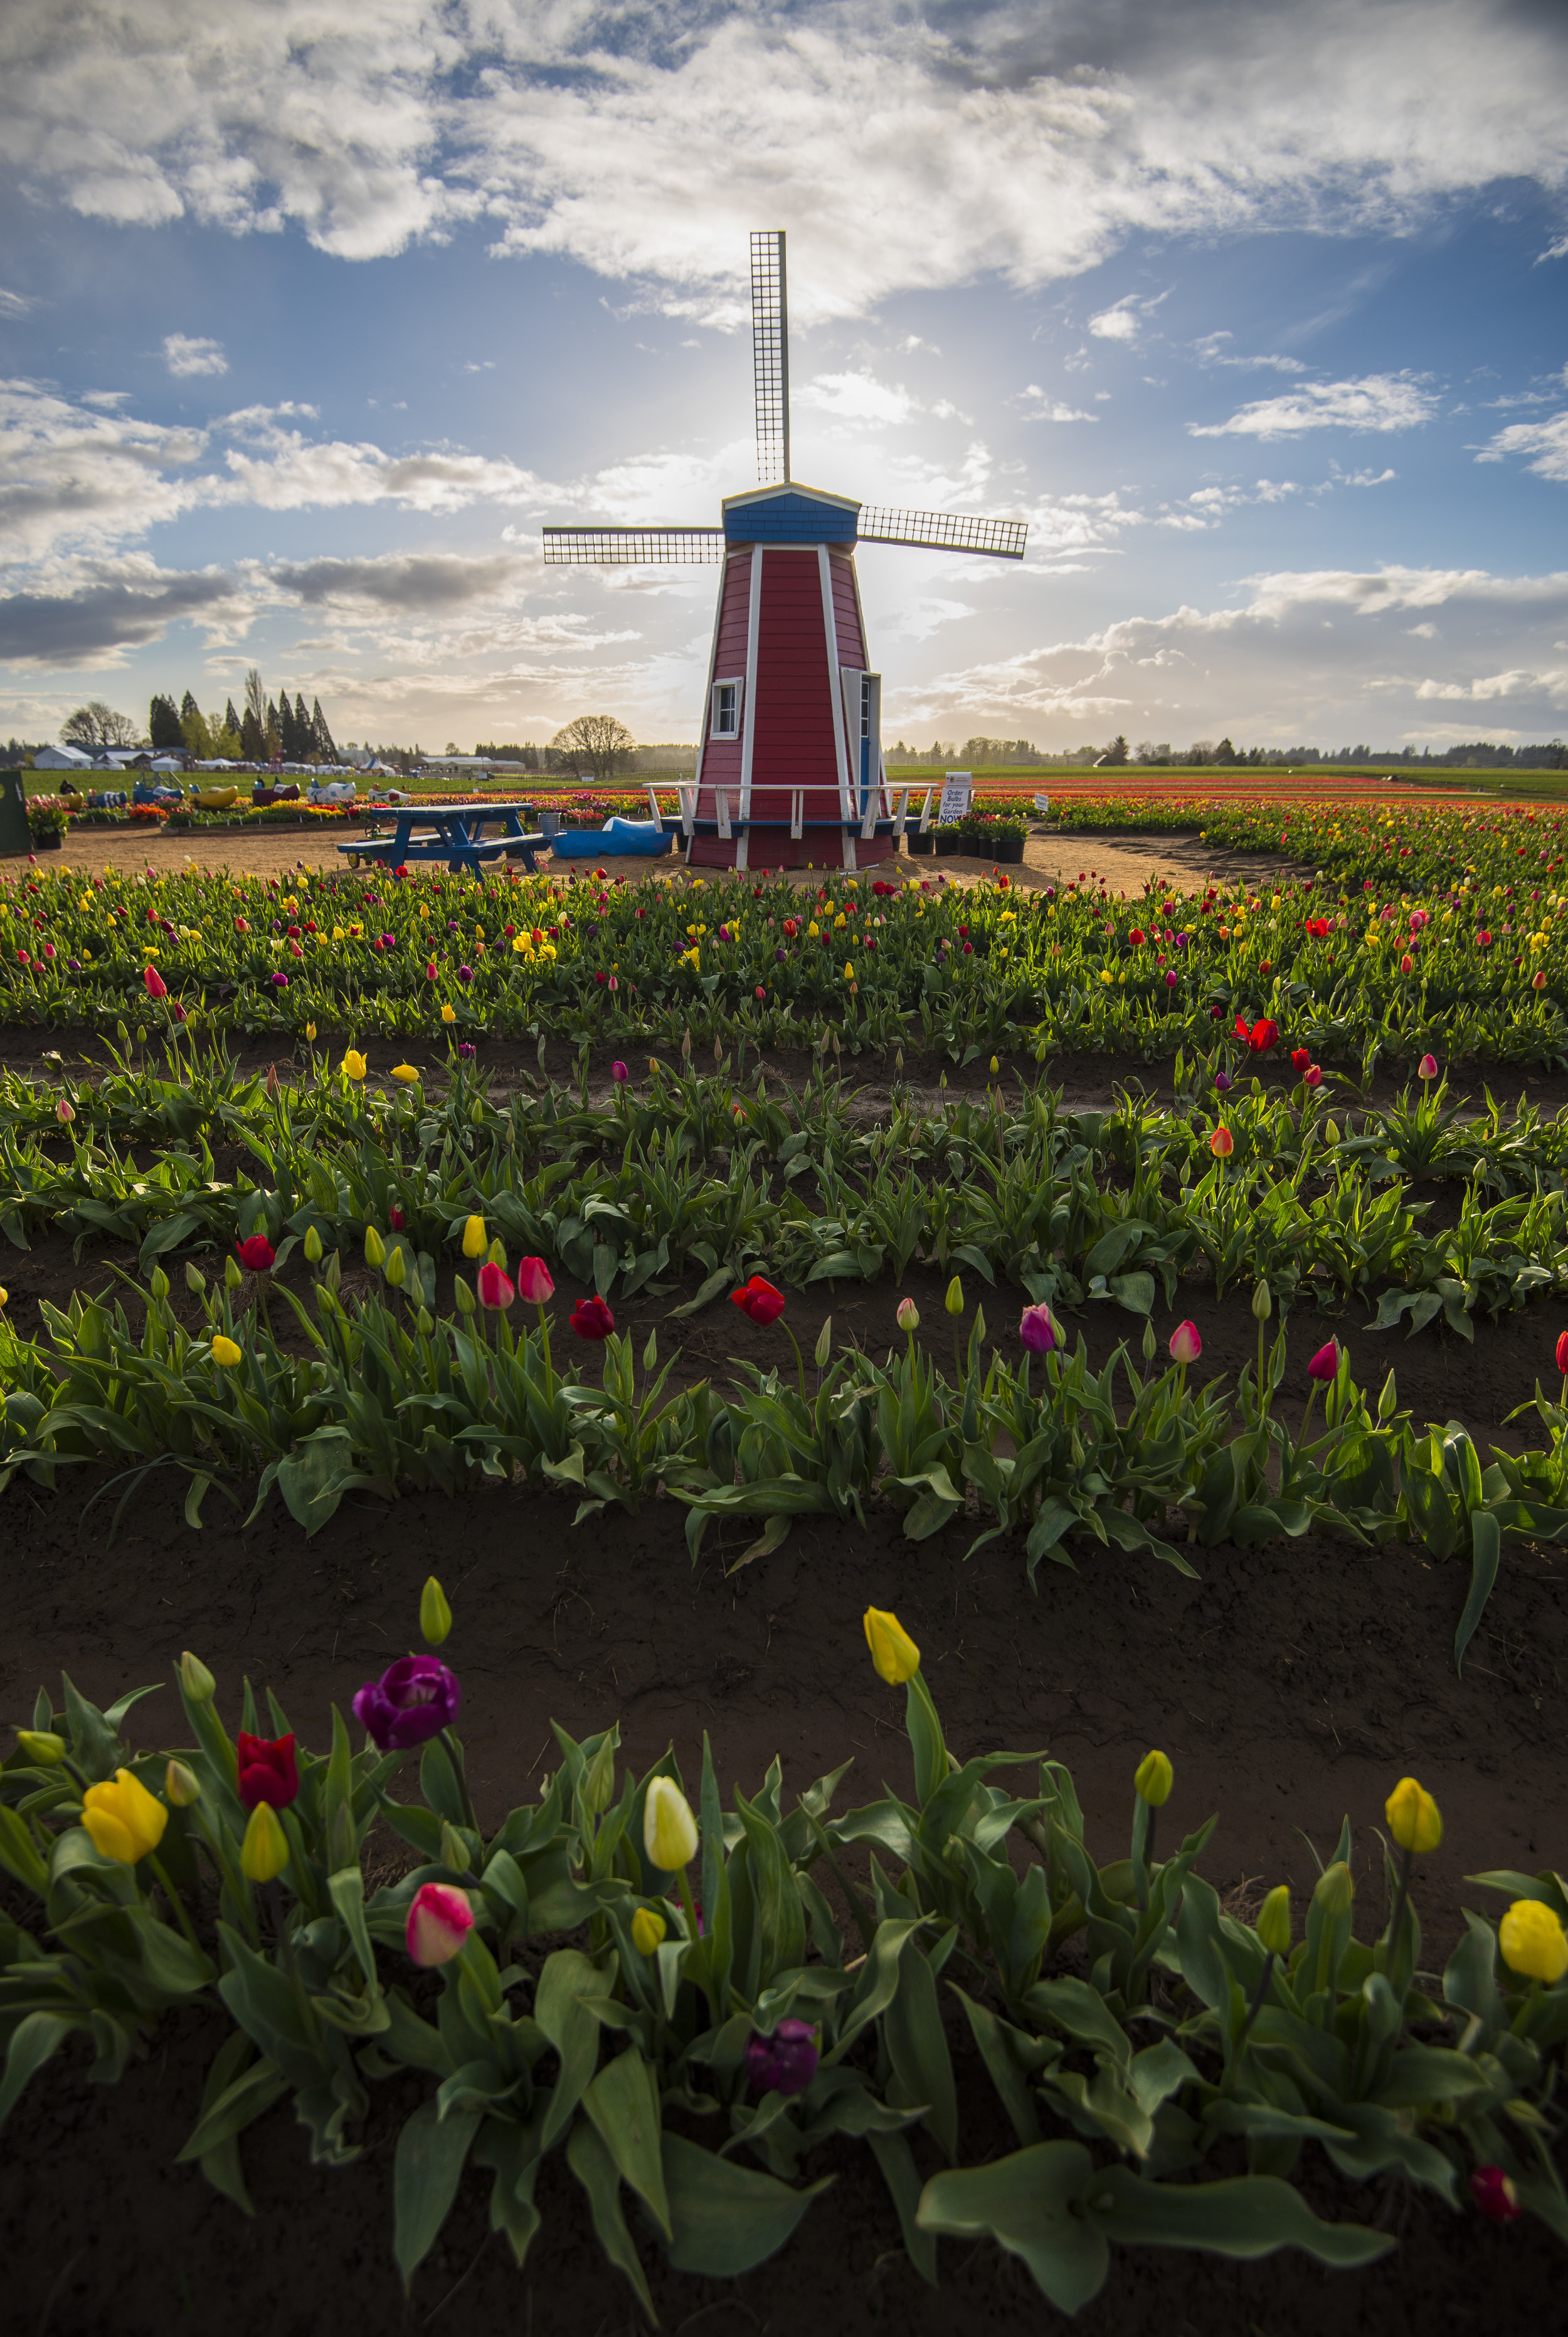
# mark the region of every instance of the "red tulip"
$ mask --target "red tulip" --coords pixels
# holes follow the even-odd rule
[[[520,1259],[517,1272],[516,1284],[518,1294],[528,1304],[543,1305],[553,1295],[555,1286],[544,1261],[536,1256]]]
[[[602,1341],[615,1330],[615,1321],[609,1306],[602,1297],[594,1296],[579,1302],[570,1316],[570,1327],[579,1337],[591,1341]]]
[[[492,1260],[487,1260],[480,1268],[477,1279],[478,1296],[482,1305],[492,1311],[502,1311],[511,1305],[516,1295],[515,1287],[502,1268]]]
[[[1299,1048],[1291,1051],[1290,1061],[1293,1068],[1299,1072],[1304,1071],[1311,1061],[1310,1050],[1303,1048]]]
[[[148,995],[155,1001],[168,996],[167,986],[154,965],[150,963],[144,968],[143,980]]]
[[[784,1294],[760,1276],[754,1274],[747,1284],[731,1294],[731,1301],[755,1324],[762,1327],[771,1325],[784,1311],[786,1302]]]
[[[1250,1051],[1261,1053],[1270,1051],[1278,1041],[1279,1029],[1278,1022],[1269,1018],[1261,1018],[1249,1027],[1243,1016],[1237,1014],[1235,1027],[1236,1034],[1245,1041]]]
[[[1555,1353],[1557,1366],[1561,1374],[1568,1376],[1568,1331],[1564,1331],[1560,1336],[1556,1344]]]
[[[1469,2178],[1469,2191],[1480,2211],[1492,2221],[1504,2225],[1518,2219],[1523,2212],[1517,2203],[1515,2186],[1504,2169],[1494,2164],[1475,2168]]]
[[[267,1740],[241,1730],[237,1736],[238,1794],[242,1805],[249,1811],[265,1802],[276,1810],[288,1806],[298,1794],[298,1779],[293,1733],[275,1740]]]
[[[270,1270],[276,1262],[276,1254],[271,1244],[264,1235],[258,1234],[236,1244],[237,1252],[241,1263],[248,1272],[258,1275]]]
[[[1331,1382],[1337,1375],[1339,1360],[1339,1352],[1336,1341],[1330,1339],[1310,1360],[1308,1365],[1309,1377],[1317,1383]]]

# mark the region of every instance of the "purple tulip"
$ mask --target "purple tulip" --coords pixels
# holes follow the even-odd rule
[[[1027,1308],[1022,1315],[1018,1328],[1018,1335],[1025,1348],[1031,1354],[1047,1354],[1055,1349],[1057,1341],[1047,1306],[1037,1305]]]
[[[280,989],[289,987],[288,977],[283,973],[278,972],[273,973],[270,978],[271,985]]]
[[[815,2030],[807,2022],[789,2017],[780,2022],[772,2036],[753,2033],[744,2051],[747,2081],[757,2094],[776,2092],[788,2098],[804,2092],[813,2079],[819,2058]]]
[[[1214,1084],[1216,1090],[1222,1093],[1230,1090],[1233,1084],[1232,1078],[1222,1069],[1215,1074]]]
[[[449,1668],[432,1656],[412,1655],[394,1662],[377,1682],[367,1682],[353,1698],[353,1713],[382,1752],[404,1750],[433,1738],[454,1720],[461,1702],[461,1683]]]
[[[457,972],[459,980],[465,983],[471,983],[473,977],[473,969],[465,963],[459,965]]]
[[[476,1051],[472,1042],[460,1041],[457,1047],[457,1054],[461,1060],[472,1060],[475,1055]]]

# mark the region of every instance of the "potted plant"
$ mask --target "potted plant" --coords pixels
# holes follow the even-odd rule
[[[28,808],[29,831],[34,851],[61,849],[68,826],[68,816],[57,804],[41,803],[35,800]]]

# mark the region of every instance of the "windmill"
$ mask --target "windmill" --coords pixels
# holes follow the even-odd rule
[[[696,865],[859,865],[897,854],[909,794],[892,809],[881,745],[881,677],[870,665],[853,555],[858,543],[912,545],[1011,560],[1024,557],[1026,523],[873,505],[804,485],[791,477],[785,237],[783,231],[753,232],[750,240],[758,487],[724,498],[720,526],[547,526],[543,532],[546,565],[723,564],[694,783],[681,789],[678,830]]]

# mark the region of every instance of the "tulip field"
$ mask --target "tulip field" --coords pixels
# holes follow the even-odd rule
[[[22,2327],[163,2331],[216,2308],[244,2332],[318,2326],[327,2310],[481,2331],[953,2329],[1411,2332],[1453,2316],[1551,2326],[1568,2246],[1562,2099],[1568,1999],[1562,1682],[1568,1648],[1568,852],[1553,811],[1344,797],[1116,797],[1062,800],[1063,864],[956,883],[929,856],[853,875],[297,871],[273,878],[0,865],[0,1496],[10,1624],[0,1655],[0,2218]],[[1200,826],[1211,871],[1122,897],[1090,865],[1103,837]]]

